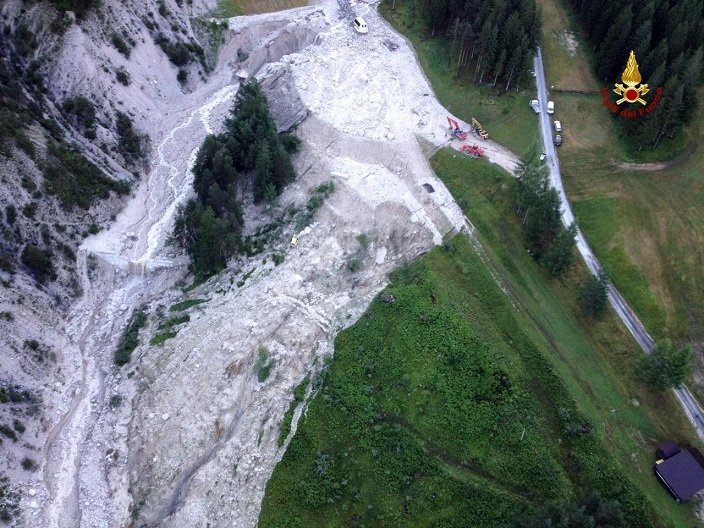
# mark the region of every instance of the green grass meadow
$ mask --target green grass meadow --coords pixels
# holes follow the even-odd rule
[[[684,418],[670,395],[656,395],[633,381],[633,365],[640,352],[612,312],[599,322],[576,315],[576,289],[588,272],[577,265],[563,281],[552,281],[522,248],[518,220],[513,217],[507,196],[508,176],[493,165],[440,150],[432,164],[476,226],[484,252],[478,256],[462,234],[394,275],[388,290],[397,300],[391,305],[376,300],[358,323],[338,335],[334,360],[267,488],[260,520],[260,527],[306,526],[500,526],[516,515],[532,511],[549,500],[568,500],[594,489],[621,500],[632,526],[690,527],[696,525],[691,505],[677,505],[651,475],[655,446],[664,437],[693,442]]]

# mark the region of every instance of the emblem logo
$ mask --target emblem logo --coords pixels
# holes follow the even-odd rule
[[[613,91],[622,97],[615,102],[619,105],[625,102],[632,103],[638,102],[642,105],[646,105],[646,101],[640,97],[646,94],[650,91],[647,84],[640,84],[642,79],[635,56],[634,51],[631,50],[626,67],[621,77],[624,84],[616,83]]]

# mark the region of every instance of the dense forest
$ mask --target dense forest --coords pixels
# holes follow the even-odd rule
[[[415,0],[416,12],[420,12],[432,36],[445,33],[451,40],[451,60],[455,61],[457,75],[467,70],[475,83],[501,84],[507,91],[530,68],[536,48],[540,29],[540,19],[534,0]]]
[[[704,80],[702,73],[702,62],[704,55],[704,0],[658,0],[613,2],[609,0],[566,0],[574,9],[595,51],[596,71],[599,79],[609,85],[620,81],[630,50],[634,50],[643,80],[653,91],[659,86],[663,86],[663,98],[656,110],[638,119],[624,120],[623,125],[629,138],[638,144],[655,148],[664,136],[672,137],[685,124],[689,123],[697,105],[696,87]]]
[[[295,173],[288,154],[298,149],[299,141],[295,136],[286,134],[279,136],[269,111],[267,102],[256,80],[252,79],[239,88],[232,115],[226,122],[223,134],[208,136],[199,150],[193,169],[195,197],[180,209],[175,226],[175,238],[188,252],[192,258],[195,273],[211,274],[224,268],[228,258],[242,250],[241,234],[244,223],[239,195],[251,188],[255,204],[264,200],[274,202],[285,185],[294,179]]]

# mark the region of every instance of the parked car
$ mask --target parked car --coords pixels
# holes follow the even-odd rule
[[[561,126],[561,122],[559,120],[555,120],[554,123],[555,132],[560,133],[562,130]]]
[[[554,112],[554,102],[552,101],[548,101],[547,108],[548,114],[553,114]]]
[[[354,20],[353,25],[355,29],[358,33],[366,34],[369,30],[366,21],[361,17],[356,17]]]
[[[540,156],[540,161],[541,161],[545,160],[546,156],[546,154],[545,153],[541,153]]]
[[[529,102],[529,106],[533,109],[535,113],[539,113],[540,111],[540,104],[538,100],[532,100]]]
[[[561,135],[557,134],[554,139],[554,142],[555,146],[560,146],[562,142],[562,139]]]

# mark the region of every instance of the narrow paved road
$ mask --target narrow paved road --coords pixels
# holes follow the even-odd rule
[[[542,140],[552,183],[560,195],[562,221],[566,226],[576,222],[564,189],[560,172],[559,161],[553,141],[552,117],[547,113],[548,93],[541,51],[538,47],[538,52],[534,60],[534,66],[540,111],[539,115]],[[609,285],[609,302],[645,353],[650,353],[655,343],[637,316],[614,286]],[[683,385],[679,388],[674,389],[674,393],[701,439],[704,440],[704,411],[687,387]],[[590,272],[595,275],[601,270],[601,266],[579,227],[576,238],[576,245]]]

